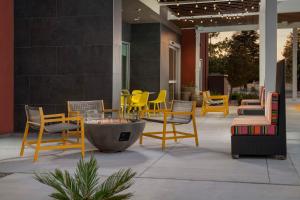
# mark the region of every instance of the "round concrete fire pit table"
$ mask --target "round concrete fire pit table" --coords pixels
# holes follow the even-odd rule
[[[85,135],[88,140],[97,148],[102,152],[117,152],[124,151],[138,140],[143,131],[145,127],[145,121],[140,120],[134,122],[121,119],[104,119],[100,120],[92,120],[85,123]]]

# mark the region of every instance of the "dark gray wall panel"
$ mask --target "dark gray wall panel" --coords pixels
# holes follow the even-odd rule
[[[123,22],[122,27],[122,41],[129,42],[131,42],[131,24]]]
[[[94,15],[106,17],[108,13],[104,11],[112,11],[113,5],[111,0],[58,0],[58,15],[61,16],[77,16],[90,15]],[[112,12],[110,13],[112,16]]]
[[[15,57],[17,58],[15,61],[15,74],[18,75],[33,75],[56,74],[57,72],[57,48],[55,47],[31,47],[29,48],[16,48],[15,51]]]
[[[113,0],[15,0],[15,131],[22,131],[25,123],[24,105],[27,104],[44,107],[46,113],[66,112],[66,100],[83,100],[104,99],[107,107],[111,107],[112,95],[112,75],[113,41]]]
[[[139,89],[151,91],[159,91],[160,87],[160,24],[137,24],[131,26],[131,75],[131,89]]]

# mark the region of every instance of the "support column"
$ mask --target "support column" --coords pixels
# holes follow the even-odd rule
[[[277,1],[271,0],[261,0],[260,7],[259,19],[260,41],[260,85],[265,85],[266,91],[275,91],[276,87],[276,74],[277,52]]]
[[[113,63],[112,68],[113,66],[112,82],[112,86],[113,90],[112,95],[112,108],[116,108],[115,109],[119,108],[120,104],[120,92],[122,88],[122,65],[121,61],[122,47],[122,0],[114,0],[113,7],[114,5],[113,12]]]
[[[195,63],[195,88],[196,92],[200,90],[202,90],[202,72],[200,59],[201,49],[200,47],[201,35],[200,31],[196,29],[195,31],[196,37],[196,43],[195,48],[196,46]]]
[[[13,0],[1,0],[0,3],[0,134],[5,133],[12,133],[14,124],[13,125],[14,105],[14,66],[13,62],[14,54],[13,56],[14,48],[14,44],[13,40],[14,36],[13,30],[14,25],[13,8]]]
[[[292,94],[293,100],[296,100],[297,98],[297,68],[298,62],[297,64],[298,59],[297,55],[298,49],[298,35],[297,28],[293,28],[293,41],[292,59],[293,59],[292,64],[293,68],[292,66]]]

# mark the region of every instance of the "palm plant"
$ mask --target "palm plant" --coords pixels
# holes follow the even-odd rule
[[[134,184],[133,177],[137,174],[130,169],[124,170],[122,169],[108,177],[104,182],[100,183],[100,179],[98,173],[98,168],[96,159],[92,157],[89,161],[86,162],[82,160],[78,162],[76,170],[74,176],[70,175],[69,171],[62,171],[57,168],[54,172],[50,172],[45,174],[35,174],[35,179],[41,183],[50,186],[56,191],[49,196],[57,200],[126,200],[130,199],[134,195],[131,193],[124,193],[125,189],[126,190]]]

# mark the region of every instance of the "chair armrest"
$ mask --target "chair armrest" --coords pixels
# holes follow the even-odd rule
[[[56,114],[44,115],[44,119],[58,118],[65,118],[65,114],[63,113],[59,113],[61,114]]]
[[[207,98],[212,100],[216,99],[225,99],[229,97],[226,95],[217,95],[215,96],[211,96]]]
[[[78,111],[72,111],[68,112],[68,117],[81,116],[80,112]]]
[[[74,121],[80,122],[83,118],[80,116],[74,116],[76,117],[58,118],[46,119],[45,118],[44,123],[50,123],[59,122]]]

